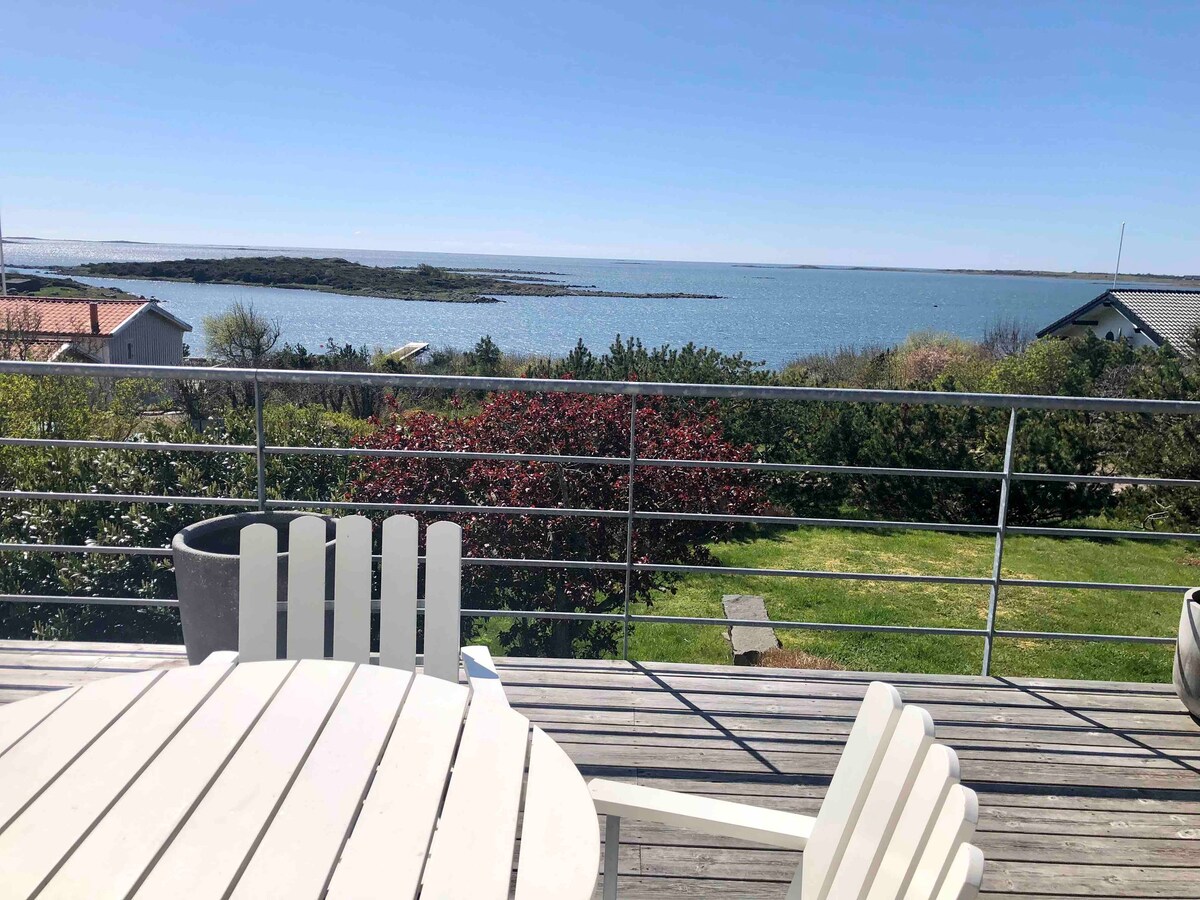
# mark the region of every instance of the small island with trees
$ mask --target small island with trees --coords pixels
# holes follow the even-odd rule
[[[313,290],[400,300],[466,303],[499,303],[497,296],[538,296],[543,297],[586,296],[655,299],[721,299],[718,295],[683,293],[638,293],[602,290],[595,287],[566,284],[543,277],[544,273],[515,273],[486,270],[456,270],[422,264],[415,267],[375,267],[337,258],[263,256],[216,259],[188,259],[147,262],[100,262],[53,269],[60,274],[206,283],[250,285]]]

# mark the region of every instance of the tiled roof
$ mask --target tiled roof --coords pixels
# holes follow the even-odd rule
[[[1194,328],[1200,326],[1200,290],[1142,290],[1117,288],[1109,290],[1037,332],[1038,337],[1051,333],[1102,304],[1110,305],[1140,328],[1143,333],[1158,343],[1170,343],[1179,352],[1187,353],[1189,339]]]
[[[1135,316],[1159,338],[1171,344],[1176,350],[1185,351],[1193,330],[1200,325],[1200,291],[1156,291],[1116,289],[1109,291],[1108,295]]]
[[[151,301],[143,300],[102,300],[6,296],[0,298],[0,330],[11,317],[25,316],[27,311],[32,314],[37,324],[36,331],[37,335],[71,337],[93,334],[89,307],[94,303],[97,309],[99,328],[97,334],[102,337],[110,336],[128,319]]]

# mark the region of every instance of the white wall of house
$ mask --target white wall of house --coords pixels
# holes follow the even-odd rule
[[[183,357],[183,331],[178,326],[147,307],[124,323],[107,341],[102,352],[102,361],[106,363],[145,365],[181,365]]]
[[[1136,325],[1119,312],[1115,307],[1101,305],[1076,317],[1080,321],[1096,322],[1095,326],[1069,323],[1055,330],[1054,335],[1064,337],[1081,337],[1090,332],[1102,339],[1112,339],[1123,338],[1129,341],[1135,348],[1156,347],[1156,343],[1137,329]]]

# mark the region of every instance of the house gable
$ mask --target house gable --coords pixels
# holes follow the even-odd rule
[[[1192,332],[1200,323],[1200,290],[1147,290],[1132,288],[1109,290],[1040,330],[1036,336],[1056,335],[1064,337],[1081,336],[1090,332],[1100,337],[1125,338],[1136,347],[1159,347],[1169,343],[1180,353],[1189,353]]]

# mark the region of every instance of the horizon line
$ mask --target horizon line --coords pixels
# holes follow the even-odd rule
[[[202,248],[229,250],[301,251],[313,250],[350,251],[364,253],[402,253],[418,255],[479,256],[559,260],[585,260],[603,262],[662,263],[693,265],[721,265],[775,268],[946,273],[955,274],[976,274],[1082,275],[1111,276],[1112,271],[1027,268],[986,268],[974,266],[915,266],[751,261],[747,260],[682,260],[658,258],[582,256],[484,252],[390,249],[385,250],[356,247],[329,247],[238,243],[220,244],[197,242],[153,241],[113,238],[71,238],[28,235],[4,235],[3,244],[21,241],[66,242]],[[1162,277],[1178,279],[1200,279],[1200,273],[1170,273],[1126,272],[1123,277]]]

